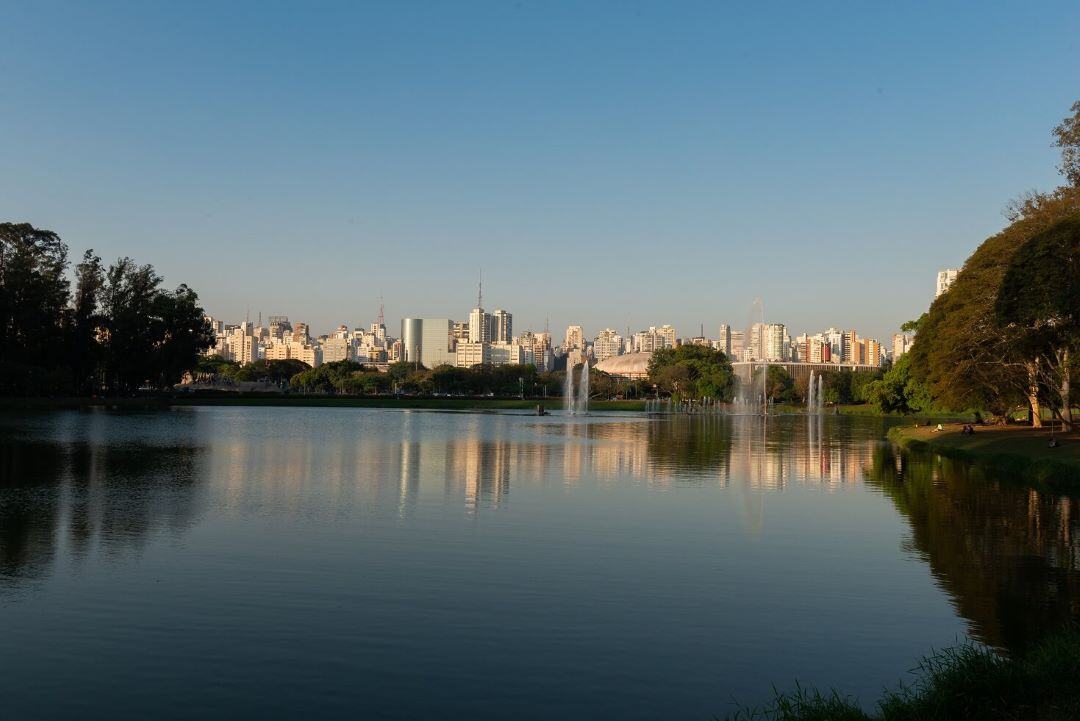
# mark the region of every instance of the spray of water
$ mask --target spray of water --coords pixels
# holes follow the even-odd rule
[[[578,393],[575,405],[575,410],[578,415],[586,415],[588,412],[589,390],[589,371],[590,367],[587,359],[582,366],[578,389]]]

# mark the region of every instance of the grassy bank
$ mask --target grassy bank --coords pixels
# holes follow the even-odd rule
[[[174,406],[256,406],[279,407],[341,407],[452,410],[511,410],[534,411],[538,404],[543,404],[548,411],[562,409],[561,398],[535,399],[388,397],[356,397],[319,395],[235,394],[205,395],[180,394],[173,396],[144,396],[129,398],[0,398],[0,408],[13,409],[38,409],[42,410],[63,408],[104,407],[123,409],[150,409]],[[640,411],[644,409],[644,401],[592,401],[589,408],[598,411]]]
[[[885,693],[871,713],[864,712],[856,700],[836,694],[798,688],[792,693],[778,695],[772,703],[764,707],[740,709],[727,717],[730,721],[770,720],[774,721],[966,721],[977,719],[981,721],[1062,721],[1080,718],[1080,634],[1073,628],[1046,639],[1022,657],[1006,658],[987,648],[971,644],[933,654],[919,663],[915,684]]]
[[[1075,434],[1067,436],[1057,435],[1058,447],[1049,447],[1050,433],[1047,429],[1034,429],[1025,426],[977,427],[975,434],[963,435],[961,424],[948,424],[938,433],[936,427],[895,427],[889,430],[889,439],[904,447],[915,450],[930,450],[942,455],[967,461],[1000,474],[1010,475],[1028,484],[1068,490],[1080,490],[1080,438]]]

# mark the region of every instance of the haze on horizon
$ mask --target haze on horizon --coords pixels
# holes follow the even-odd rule
[[[89,246],[108,260],[125,255],[155,266],[171,286],[184,281],[197,290],[208,313],[231,320],[284,313],[322,333],[338,324],[365,325],[375,318],[381,293],[392,333],[402,315],[466,318],[483,267],[485,306],[513,312],[515,330],[582,324],[590,336],[601,328],[674,324],[682,336],[745,324],[753,297],[763,298],[768,319],[787,323],[792,335],[836,324],[884,339],[930,303],[936,270],[960,265],[980,241],[1003,226],[1002,207],[1024,191],[1059,184],[1049,132],[1076,99],[1080,54],[1080,7],[1074,3],[932,4],[924,6],[720,7],[712,3],[594,3],[338,4],[308,12],[282,3],[158,5],[104,3],[7,4],[0,10],[6,41],[0,84],[8,111],[0,115],[0,218],[55,230],[70,244],[74,261]]]

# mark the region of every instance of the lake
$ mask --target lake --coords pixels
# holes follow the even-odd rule
[[[987,477],[959,462],[898,452],[883,441],[886,420],[849,417],[648,417],[633,414],[578,417],[334,408],[187,407],[155,412],[67,411],[0,415],[0,697],[5,719],[327,718],[708,719],[733,711],[732,701],[759,703],[798,682],[839,689],[870,704],[929,651],[972,637],[1010,652],[1077,614],[1080,604],[1080,509],[1075,499],[1049,496]]]

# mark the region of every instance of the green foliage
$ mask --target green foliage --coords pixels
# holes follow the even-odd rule
[[[197,360],[195,365],[194,372],[201,375],[224,378],[234,378],[241,367],[241,364],[235,361],[227,360],[218,355],[211,356],[200,356]]]
[[[922,323],[926,316],[925,312],[917,319],[907,321],[902,324],[900,328],[902,332],[909,333],[915,333],[917,334]]]
[[[795,386],[793,378],[783,366],[770,365],[767,372],[766,385],[766,391],[767,397],[776,403],[794,403],[796,399]]]
[[[881,378],[870,383],[866,388],[867,399],[880,413],[892,413],[907,414],[931,411],[933,403],[927,389],[911,374],[911,357],[906,354],[899,358]]]
[[[736,381],[730,360],[720,351],[705,346],[683,345],[673,348],[664,348],[653,352],[648,365],[649,382],[657,386],[658,391],[671,395],[694,398],[706,397],[729,401],[734,397]]]
[[[1080,101],[1076,101],[1070,108],[1072,115],[1064,119],[1053,131],[1056,146],[1062,149],[1062,161],[1058,171],[1074,186],[1080,186]]]
[[[340,361],[305,370],[291,377],[290,388],[299,392],[356,395],[384,394],[391,392],[461,396],[516,396],[522,393],[528,396],[543,395],[544,389],[534,365],[477,366],[469,369],[445,365],[429,370],[405,363],[392,364],[390,373],[380,373],[374,368],[348,361]]]
[[[939,406],[953,410],[977,406],[1003,418],[1016,406],[1027,402],[1035,419],[1040,417],[1040,397],[1055,386],[1060,407],[1070,405],[1069,377],[1080,335],[1077,328],[1080,302],[1080,251],[1076,245],[1080,218],[1080,101],[1071,107],[1072,114],[1053,130],[1056,145],[1062,149],[1061,171],[1071,183],[1048,193],[1028,193],[1006,208],[1010,225],[978,246],[948,292],[937,298],[918,324],[918,340],[912,348],[912,373],[929,391]]]
[[[750,721],[756,719],[772,721],[967,721],[971,719],[990,721],[1013,721],[1017,719],[1042,719],[1053,721],[1077,718],[1080,713],[1080,685],[1075,682],[1080,669],[1080,636],[1075,629],[1067,629],[1045,639],[1022,657],[1005,657],[987,647],[971,643],[934,653],[922,660],[915,672],[919,675],[914,685],[885,693],[873,714],[863,711],[855,700],[835,692],[824,693],[796,685],[794,692],[778,694],[771,704],[761,708],[743,708],[728,716],[729,721]]]
[[[296,359],[278,359],[272,360],[260,359],[239,368],[232,376],[235,380],[249,382],[266,381],[281,385],[288,383],[292,377],[311,368],[307,363]]]
[[[1022,315],[1012,300],[1002,300],[1004,316],[998,310],[999,292],[1018,251],[1034,238],[1061,221],[1080,214],[1080,188],[1060,188],[1052,193],[1030,195],[1014,206],[1012,223],[1001,232],[985,241],[971,256],[949,291],[936,299],[921,323],[918,338],[912,349],[912,372],[944,409],[957,411],[974,407],[982,408],[1002,417],[1012,408],[1025,402],[1031,382],[1029,369],[1037,362],[1034,338],[1021,323],[1001,323],[1005,317]],[[1010,293],[1020,305],[1027,305],[1023,285],[1014,285]],[[1019,276],[1014,276],[1014,282],[1022,283]]]
[[[366,371],[363,365],[350,361],[345,360],[322,364],[315,368],[308,368],[292,376],[289,388],[306,393],[363,393],[367,385],[360,376],[367,375],[384,376],[376,370]],[[389,387],[389,377],[383,385]]]
[[[185,371],[195,367],[199,353],[213,341],[195,292],[183,284],[171,293],[160,288],[161,280],[150,265],[139,266],[126,257],[107,267],[89,250],[75,269],[75,294],[66,276],[68,248],[55,233],[25,224],[1,223],[0,228],[0,393],[25,395],[108,391],[125,394],[145,385],[164,389],[179,381]]]
[[[0,384],[0,393],[27,393],[44,392],[57,377],[62,355],[56,352],[62,347],[69,291],[69,283],[65,276],[68,249],[55,233],[25,224],[1,223],[0,228]]]
[[[884,371],[878,370],[856,370],[850,373],[850,390],[851,402],[860,403],[864,403],[870,400],[870,388],[873,383],[881,379]]]

